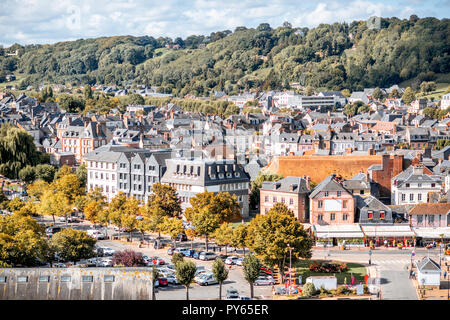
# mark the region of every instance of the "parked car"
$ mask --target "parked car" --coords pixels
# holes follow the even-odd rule
[[[171,275],[166,276],[166,278],[169,284],[173,284],[176,285],[180,284],[177,279],[175,274],[171,274]]]
[[[225,264],[230,265],[234,265],[238,262],[237,261],[239,258],[235,256],[230,256],[225,259]]]
[[[187,257],[193,257],[193,255],[195,251],[196,250],[190,249],[186,249],[180,252],[182,253],[182,254]]]
[[[200,270],[198,271],[197,271],[194,278],[194,282],[198,283],[198,282],[201,278],[205,276],[213,274],[210,272],[205,271],[207,270]]]
[[[63,217],[58,217],[58,221],[63,222],[67,221],[66,220],[65,216],[61,216]]]
[[[99,231],[95,229],[89,229],[91,230],[87,230],[87,234],[92,237],[98,240],[103,240],[105,239],[105,235]]]
[[[195,259],[199,259],[200,254],[204,252],[202,251],[195,251],[193,254],[193,258]]]
[[[50,227],[46,228],[46,235],[50,238],[56,233],[61,231],[63,229],[60,227]]]
[[[218,256],[215,254],[211,252],[203,252],[199,255],[199,259],[202,260],[206,261],[211,260],[215,260]]]
[[[100,267],[112,267],[113,265],[112,258],[105,258],[101,259],[101,260],[97,262],[97,266]]]
[[[206,273],[202,276],[201,276],[197,282],[199,285],[203,286],[207,286],[213,284],[218,284],[218,281],[217,281],[212,273]]]
[[[150,266],[155,265],[164,265],[165,263],[165,261],[161,258],[155,257],[151,257],[146,259],[144,260],[146,260],[148,265]]]
[[[233,288],[229,288],[228,290],[227,288],[226,299],[229,300],[239,300],[239,293],[237,289]]]
[[[159,277],[161,278],[158,278],[159,286],[163,287],[168,286],[168,282],[167,278],[163,277]]]
[[[240,296],[240,300],[252,300],[250,297],[246,296]]]
[[[167,254],[169,255],[173,255],[173,254],[175,250],[174,248],[170,248],[167,250]]]
[[[175,270],[175,266],[172,264],[167,264],[166,266],[168,269]]]
[[[258,286],[259,285],[274,285],[275,283],[274,279],[271,277],[264,276],[260,276],[255,280],[254,285]]]
[[[183,242],[188,241],[188,239],[185,233],[181,233],[177,235],[176,240],[177,241],[179,241]]]
[[[110,248],[106,247],[102,247],[103,251],[103,255],[106,256],[113,256],[116,251],[115,249]]]
[[[236,265],[242,266],[242,262],[244,258],[238,258],[236,261]]]
[[[80,219],[76,217],[71,216],[73,217],[68,217],[67,220],[68,223],[76,223],[80,222]]]

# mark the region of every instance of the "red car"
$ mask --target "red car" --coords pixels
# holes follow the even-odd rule
[[[168,286],[168,279],[163,277],[162,278],[158,278],[159,284],[159,286],[163,287]]]
[[[164,265],[165,263],[165,261],[161,258],[155,257],[151,257],[148,259],[149,263],[150,265],[150,263],[154,265]]]

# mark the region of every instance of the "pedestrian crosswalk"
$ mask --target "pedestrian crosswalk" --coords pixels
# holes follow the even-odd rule
[[[378,267],[383,270],[398,269],[403,269],[404,267],[405,266],[410,264],[411,263],[411,259],[376,259],[372,261],[372,264]]]

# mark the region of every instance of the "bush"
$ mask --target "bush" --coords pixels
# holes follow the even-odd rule
[[[309,297],[315,295],[316,289],[313,283],[306,283],[303,287],[303,295]]]
[[[339,286],[336,291],[338,295],[346,295],[352,292],[352,291],[345,286]]]
[[[369,292],[370,294],[369,289],[367,285],[365,285],[364,284],[363,289],[364,294],[369,294]]]
[[[113,257],[112,262],[114,266],[135,267],[147,266],[146,265],[146,264],[143,257],[141,253],[135,252],[131,250],[123,250],[125,251],[121,251],[114,253]]]
[[[323,273],[328,273],[345,272],[349,269],[345,263],[337,263],[319,262],[315,261],[309,267],[310,271],[314,272]]]

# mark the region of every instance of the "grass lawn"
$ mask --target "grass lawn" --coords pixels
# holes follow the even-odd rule
[[[366,267],[363,265],[355,263],[346,263],[348,267],[348,271],[341,273],[323,273],[311,272],[308,267],[315,261],[324,261],[322,260],[299,260],[294,265],[296,268],[296,278],[301,275],[302,277],[302,284],[304,284],[309,276],[331,276],[336,275],[338,284],[344,284],[344,279],[347,278],[347,284],[351,284],[351,279],[352,273],[355,278],[355,284],[364,283],[364,276],[367,274]],[[339,261],[334,261],[331,262],[341,262]]]

